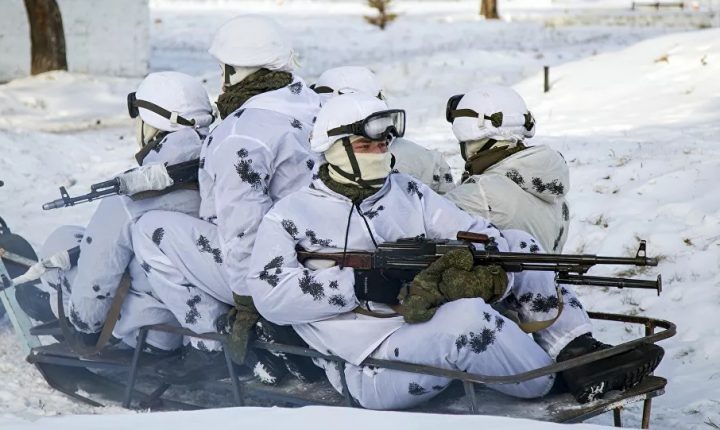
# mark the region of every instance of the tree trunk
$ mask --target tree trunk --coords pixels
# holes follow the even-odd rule
[[[53,70],[67,70],[67,65],[65,41],[62,19],[56,0],[24,0],[30,26],[31,46],[31,74],[34,75]]]
[[[481,0],[481,7],[480,14],[487,19],[499,19],[497,4],[497,0]]]

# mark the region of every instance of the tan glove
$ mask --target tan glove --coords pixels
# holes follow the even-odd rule
[[[443,273],[450,268],[468,271],[473,267],[473,255],[469,249],[450,251],[436,260],[414,278],[409,288],[400,297],[402,304],[396,309],[405,319],[409,323],[418,323],[427,321],[432,318],[437,308],[448,301],[440,290],[439,285],[443,278]]]
[[[442,279],[439,284],[439,290],[444,296],[447,302],[453,301],[463,298],[481,298],[488,303],[492,303],[500,298],[504,295],[508,285],[507,277],[505,271],[499,266],[493,265],[474,267],[471,271],[467,271],[455,268],[450,268],[443,272]]]
[[[231,327],[228,338],[227,347],[233,361],[240,365],[244,364],[251,335],[258,320],[260,315],[256,309],[250,296],[241,296],[233,294],[235,306],[228,311],[228,321]]]

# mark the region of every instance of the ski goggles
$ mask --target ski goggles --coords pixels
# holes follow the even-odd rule
[[[404,110],[398,109],[377,112],[360,121],[350,124],[337,127],[328,131],[328,136],[349,135],[353,135],[362,136],[370,140],[376,141],[385,140],[389,137],[400,137],[404,136],[406,119]]]
[[[181,116],[176,112],[169,111],[153,103],[136,98],[136,92],[128,93],[127,100],[128,111],[130,118],[137,118],[139,115],[139,108],[144,108],[167,119],[172,123],[191,127],[195,126],[195,120],[193,119],[189,120]]]
[[[446,107],[446,121],[452,124],[455,118],[463,117],[480,118],[481,114],[471,109],[459,109],[457,108],[464,94],[460,94],[449,97]],[[498,112],[488,115],[483,114],[482,116],[483,120],[489,120],[494,127],[498,128],[503,125],[504,117],[503,112]],[[529,131],[532,130],[535,125],[535,120],[531,112],[528,111],[523,115],[525,123],[521,122],[525,129]],[[511,123],[516,122],[515,120],[511,119]]]

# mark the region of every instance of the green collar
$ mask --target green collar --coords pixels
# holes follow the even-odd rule
[[[342,184],[333,180],[329,174],[329,164],[326,163],[320,166],[318,172],[320,178],[325,185],[331,190],[350,199],[354,203],[359,203],[371,196],[379,191],[379,189],[370,189],[351,184]]]
[[[222,94],[218,97],[217,104],[221,119],[223,119],[239,108],[250,98],[263,93],[276,90],[284,87],[292,83],[293,77],[291,73],[282,71],[273,71],[263,68],[249,75],[241,81],[225,89]]]

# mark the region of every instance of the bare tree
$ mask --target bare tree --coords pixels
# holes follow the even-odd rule
[[[498,9],[497,4],[497,0],[481,0],[481,5],[480,14],[487,19],[499,19]]]
[[[34,75],[53,70],[67,70],[67,63],[64,30],[61,15],[56,0],[24,0],[30,26],[31,48],[31,74]]]
[[[364,16],[364,19],[369,23],[378,27],[382,30],[397,17],[397,14],[390,12],[389,10],[392,0],[367,0],[368,6],[377,10],[377,15],[373,16]]]

